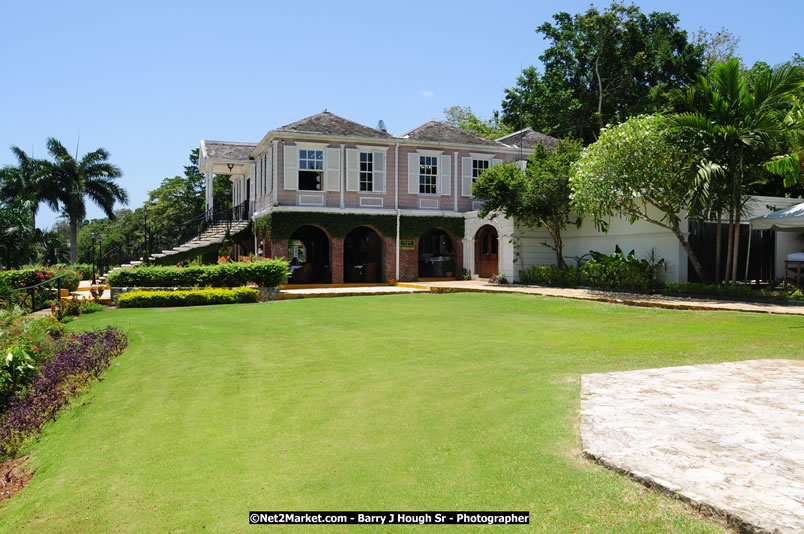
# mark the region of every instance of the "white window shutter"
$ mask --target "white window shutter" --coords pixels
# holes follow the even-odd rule
[[[373,152],[373,192],[385,192],[385,152]]]
[[[418,153],[408,153],[408,194],[419,194],[419,157]]]
[[[340,149],[336,148],[328,148],[326,151],[326,164],[325,177],[326,191],[340,191],[340,185],[341,181],[340,176]]]
[[[462,196],[469,197],[471,196],[472,188],[472,159],[468,157],[461,158],[462,174]]]
[[[348,191],[358,191],[359,187],[359,150],[355,149],[346,149],[346,170],[347,174],[346,189]]]
[[[298,154],[296,146],[284,146],[284,190],[298,190]]]
[[[502,160],[500,159],[492,159],[490,167],[493,167],[502,164]]]
[[[264,192],[266,197],[271,192],[272,186],[272,177],[271,173],[273,168],[272,161],[272,154],[270,150],[264,155],[265,160],[263,168],[264,180]]]
[[[451,194],[451,157],[443,154],[440,159],[440,194],[448,196]]]

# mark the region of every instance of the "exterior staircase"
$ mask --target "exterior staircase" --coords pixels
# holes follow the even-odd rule
[[[234,235],[246,229],[250,224],[248,220],[240,220],[236,221],[228,221],[214,222],[202,233],[196,237],[174,248],[157,253],[151,254],[148,260],[152,262],[171,256],[183,254],[192,250],[205,248],[211,245],[224,243],[228,229],[229,235]],[[117,270],[138,266],[142,264],[144,260],[133,260],[127,263],[114,268],[99,278],[104,281],[108,274]]]

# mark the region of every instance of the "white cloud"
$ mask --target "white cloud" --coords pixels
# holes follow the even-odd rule
[[[420,92],[421,96],[422,96],[427,98],[435,96],[435,95],[434,91],[430,90],[423,90]]]

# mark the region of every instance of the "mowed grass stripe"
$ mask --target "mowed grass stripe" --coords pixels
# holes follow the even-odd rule
[[[249,509],[458,510],[531,510],[531,525],[523,531],[718,532],[719,526],[696,518],[684,506],[582,459],[577,431],[580,375],[584,373],[758,358],[800,358],[804,322],[800,318],[718,312],[682,312],[516,295],[452,294],[297,300],[259,304],[149,310],[117,310],[86,316],[73,323],[76,329],[115,324],[129,332],[131,346],[99,382],[45,432],[31,450],[36,476],[27,488],[0,508],[0,532],[63,532],[246,531]],[[316,527],[316,532],[341,531],[348,527]],[[411,527],[384,527],[390,532]]]

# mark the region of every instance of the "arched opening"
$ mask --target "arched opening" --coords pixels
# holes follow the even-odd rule
[[[496,229],[491,225],[483,225],[477,232],[475,236],[475,247],[476,271],[481,278],[487,278],[499,272],[498,239],[498,234]]]
[[[382,274],[381,270],[383,241],[375,231],[365,226],[360,226],[352,230],[344,240],[344,281],[348,283],[374,283],[382,281]]]
[[[292,273],[289,282],[294,284],[323,283],[331,283],[331,277],[329,240],[326,234],[319,228],[309,225],[304,225],[292,233],[288,243],[288,257],[290,261],[290,269]]]
[[[419,278],[431,278],[450,277],[454,276],[455,262],[455,255],[452,241],[449,236],[444,230],[438,229],[431,229],[420,237],[418,250]]]

